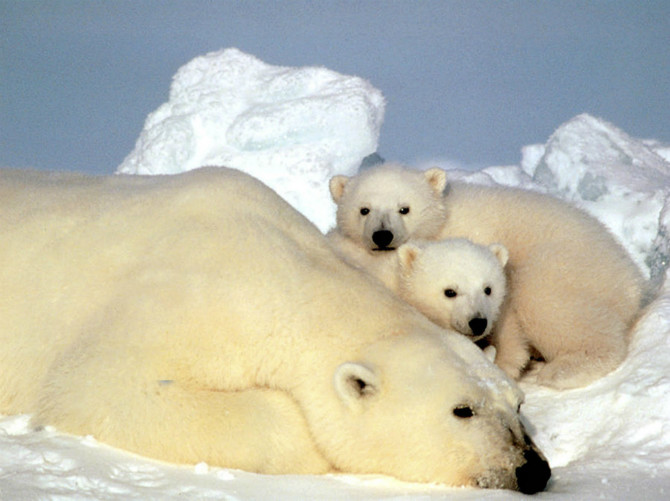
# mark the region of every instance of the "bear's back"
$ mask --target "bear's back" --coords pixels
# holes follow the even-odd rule
[[[267,353],[272,353],[270,337],[283,347],[282,335],[320,338],[332,346],[364,343],[386,331],[396,332],[416,321],[415,315],[361,273],[347,266],[334,254],[317,228],[269,188],[245,173],[215,167],[173,176],[142,177],[138,176],[87,177],[82,175],[0,171],[0,196],[0,247],[0,286],[4,292],[0,297],[0,367],[0,411],[25,413],[34,397],[29,388],[78,337],[108,330],[108,324],[124,321],[113,335],[166,343],[180,350],[180,339],[166,339],[166,333],[186,330],[216,351],[223,344],[248,346],[252,337],[266,339]],[[225,337],[217,326],[227,326]],[[316,295],[322,299],[313,307]]]

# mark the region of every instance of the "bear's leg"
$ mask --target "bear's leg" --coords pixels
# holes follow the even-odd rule
[[[549,334],[535,340],[534,344],[543,355],[547,363],[536,374],[537,383],[561,389],[582,387],[607,374],[619,366],[627,355],[626,324],[606,307],[597,307],[596,301],[592,301],[590,307],[591,314],[602,317],[590,326],[588,321],[581,324],[577,322],[580,318],[573,318],[569,325],[557,326],[565,331],[544,331]],[[566,332],[574,335],[565,335]]]
[[[547,363],[537,372],[537,383],[564,389],[583,386],[606,374],[618,366],[624,360],[627,350],[627,337],[628,325],[607,296],[614,287],[603,279],[597,288],[593,285],[596,281],[585,257],[571,253],[557,246],[543,249],[528,258],[523,267],[517,270],[514,285],[514,300],[520,323],[530,343],[542,356]]]
[[[112,398],[110,393],[104,401],[95,401],[95,395],[82,395],[77,404],[63,406],[57,395],[52,395],[52,405],[42,407],[35,417],[34,423],[53,425],[61,431],[82,435],[92,435],[99,441],[146,456],[170,462],[189,464],[204,462],[211,465],[269,474],[296,473],[323,473],[333,470],[316,448],[301,410],[292,397],[281,391],[258,388],[234,392],[228,392],[182,387],[178,382],[162,380],[145,384],[143,390],[131,393],[126,389],[118,391],[117,398]]]
[[[528,342],[523,332],[517,315],[513,308],[513,304],[509,301],[503,308],[492,336],[491,343],[496,349],[495,364],[499,366],[508,376],[518,380],[530,359],[530,354]]]
[[[545,365],[537,372],[535,381],[539,384],[562,390],[583,387],[614,370],[624,360],[619,354],[610,352],[593,356],[587,353],[581,353],[567,352],[560,355]]]

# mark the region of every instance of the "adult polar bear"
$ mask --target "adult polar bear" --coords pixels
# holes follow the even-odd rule
[[[508,250],[508,296],[491,339],[497,350],[496,362],[510,377],[519,378],[535,350],[548,362],[535,374],[540,383],[560,388],[583,386],[616,368],[626,355],[629,331],[639,314],[645,287],[640,271],[603,225],[582,211],[552,197],[518,189],[447,182],[447,173],[438,167],[421,172],[395,164],[386,164],[363,172],[356,177],[336,176],[330,182],[331,194],[338,207],[336,229],[329,234],[329,239],[344,258],[379,275],[389,268],[394,252],[380,252],[395,249],[410,239],[441,239],[461,236],[483,245],[501,242]]]
[[[334,255],[320,231],[259,181],[232,169],[204,169],[169,177],[102,177],[10,171],[0,173],[0,288],[0,413],[34,413],[35,425],[49,424],[71,433],[90,434],[107,443],[167,461],[199,462],[269,473],[321,473],[331,471],[390,474],[404,480],[510,488],[532,493],[544,488],[550,473],[546,462],[527,437],[518,418],[519,389],[462,337],[442,330],[361,273],[345,264]]]

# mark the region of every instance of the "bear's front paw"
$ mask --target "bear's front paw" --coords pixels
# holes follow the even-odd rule
[[[540,366],[534,374],[534,383],[559,390],[566,390],[586,386],[599,376],[589,370],[576,364],[569,360],[557,359]]]

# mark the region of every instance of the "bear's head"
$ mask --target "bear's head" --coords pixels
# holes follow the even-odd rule
[[[410,238],[431,238],[439,232],[446,219],[446,209],[443,202],[443,193],[447,185],[446,173],[437,167],[423,172],[409,169],[393,164],[385,164],[363,172],[356,177],[334,176],[330,181],[330,193],[337,206],[337,226],[344,235],[371,252],[391,251],[396,249]]]
[[[440,326],[458,331],[475,341],[487,337],[498,317],[506,291],[506,279],[504,269],[508,259],[508,251],[501,243],[484,246],[476,244],[466,239],[455,238],[431,242],[411,242],[398,248],[399,280],[399,295]]]
[[[360,359],[339,365],[334,374],[332,387],[340,407],[328,415],[328,423],[338,430],[330,436],[347,437],[330,448],[336,455],[330,458],[334,465],[345,471],[388,474],[405,481],[442,483],[446,485],[512,489],[532,493],[543,490],[550,476],[549,464],[527,434],[520,419],[519,410],[523,397],[518,387],[490,362],[474,344],[458,334],[445,332],[437,336],[412,335],[391,337],[374,343],[362,352]]]

